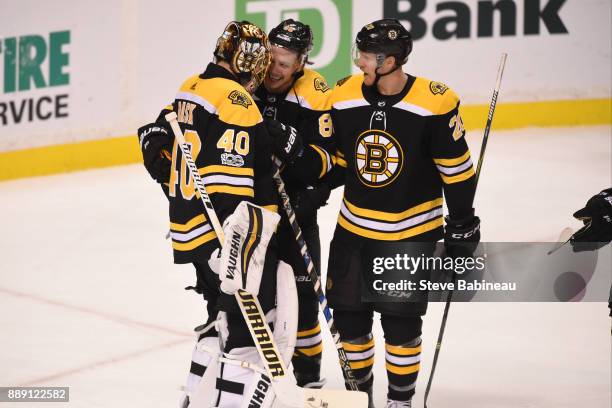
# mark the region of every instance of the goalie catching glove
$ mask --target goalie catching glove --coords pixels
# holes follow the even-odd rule
[[[221,250],[216,249],[211,256],[209,263],[211,270],[218,274],[221,282],[220,288],[225,294],[232,295],[239,289],[243,289],[254,296],[258,295],[268,245],[271,237],[280,219],[280,215],[242,200],[233,213],[225,221],[223,226],[224,236],[224,242]]]

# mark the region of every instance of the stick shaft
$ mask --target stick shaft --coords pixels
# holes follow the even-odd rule
[[[502,55],[497,75],[496,84],[493,93],[485,126],[483,139],[479,155],[479,158],[475,175],[475,192],[478,185],[479,178],[481,171],[488,139],[497,102],[500,87],[503,74],[507,57],[507,53],[502,53]],[[424,398],[424,407],[427,408],[427,401],[438,360],[449,312],[450,306],[452,299],[453,291],[450,290],[447,297],[435,351],[431,370]],[[455,282],[455,275],[453,272],[452,281]]]
[[[285,188],[284,183],[280,175],[280,161],[273,157],[273,177],[285,211],[295,238],[297,242],[308,273],[319,302],[322,311],[324,315],[337,350],[342,371],[345,379],[351,390],[358,390],[358,386],[353,372],[350,366],[346,352],[343,347],[341,342],[340,335],[335,326],[331,312],[327,303],[327,299],[322,290],[320,274],[318,272],[309,253],[293,209],[290,204],[290,200]]]

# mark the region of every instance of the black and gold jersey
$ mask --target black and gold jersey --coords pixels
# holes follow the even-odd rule
[[[474,172],[469,150],[464,138],[464,128],[459,112],[459,98],[452,90],[442,83],[418,77],[409,76],[405,87],[398,95],[382,96],[375,88],[363,86],[363,74],[358,74],[339,81],[332,93],[332,116],[337,147],[337,165],[345,168],[345,188],[336,232],[374,240],[395,241],[409,240],[420,241],[437,241],[443,237],[443,192],[452,218],[459,218],[468,214],[471,209],[474,193]]]
[[[174,110],[195,162],[221,223],[232,213],[241,200],[245,200],[276,210],[278,198],[271,174],[271,154],[269,137],[258,109],[252,98],[227,70],[215,64],[209,64],[204,73],[187,79],[180,88],[173,103],[163,110],[157,121],[164,121],[163,116],[170,110]],[[175,263],[186,263],[207,260],[210,253],[218,244],[215,232],[209,222],[176,139],[172,151],[172,163],[169,183],[163,188],[169,200],[170,229]]]
[[[292,87],[286,92],[279,94],[269,93],[263,84],[259,87],[254,96],[255,101],[259,108],[264,118],[272,118],[297,129],[304,143],[304,151],[302,157],[298,158],[292,166],[283,169],[283,178],[290,193],[303,186],[313,184],[332,169],[334,157],[333,131],[330,114],[330,99],[331,91],[323,77],[314,70],[305,69],[295,81]]]

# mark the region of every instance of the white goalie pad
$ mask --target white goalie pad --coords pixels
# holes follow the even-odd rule
[[[225,220],[223,227],[224,235],[224,242],[221,250],[218,268],[214,265],[215,261],[213,257],[209,263],[212,269],[219,274],[221,282],[220,288],[224,293],[232,295],[239,289],[243,289],[255,296],[259,293],[259,288],[263,271],[268,243],[280,219],[279,215],[262,207],[243,201],[235,208],[235,212]]]
[[[276,293],[277,301],[276,309],[274,309],[266,315],[267,320],[270,313],[275,313],[276,316],[272,320],[274,323],[274,330],[273,334],[285,365],[289,366],[293,354],[297,339],[298,313],[298,300],[294,274],[290,265],[280,261],[278,266],[277,275],[277,289]]]
[[[257,351],[255,347],[235,348],[214,361],[217,365],[207,370],[198,387],[197,392],[193,394],[189,408],[201,408],[214,406],[225,407],[274,407],[278,406],[270,380],[266,374]],[[276,308],[269,311],[266,315],[267,322],[273,325],[273,335],[285,365],[290,365],[296,341],[298,317],[298,307],[297,292],[293,272],[290,266],[283,262],[279,262],[277,273],[277,303]],[[224,344],[228,334],[226,314],[220,311],[216,326]],[[288,369],[288,375],[292,376],[292,372]]]

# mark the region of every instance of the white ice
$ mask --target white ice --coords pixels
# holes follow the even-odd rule
[[[140,165],[119,167],[0,183],[0,386],[70,386],[70,404],[56,403],[52,407],[175,407],[191,360],[192,328],[205,320],[205,307],[198,296],[182,288],[195,282],[192,267],[172,265],[170,243],[163,238],[168,228],[165,198]],[[429,404],[430,408],[457,407],[525,408],[546,407],[569,408],[610,408],[610,320],[606,303],[453,303]],[[564,227],[578,228],[580,224],[570,216],[593,194],[611,185],[611,127],[561,128],[492,131],[475,204],[482,221],[483,241],[553,241]],[[432,304],[424,321],[422,368],[413,406],[421,406],[442,313],[443,304]],[[319,212],[325,266],[341,193],[335,190],[329,205]],[[384,342],[379,322],[375,322],[377,346],[375,398],[379,407],[385,404]],[[329,387],[342,387],[341,375],[330,336],[325,332],[324,371]],[[468,139],[475,159],[479,149],[481,132],[473,131]],[[6,404],[23,408],[40,404]]]

